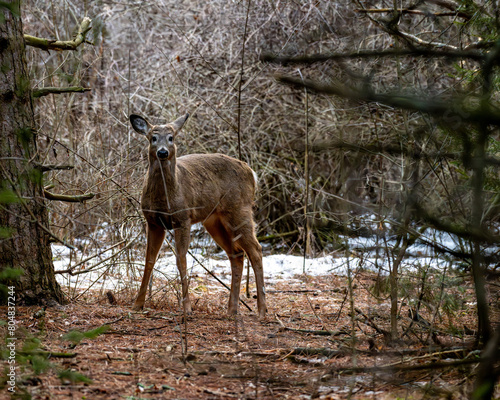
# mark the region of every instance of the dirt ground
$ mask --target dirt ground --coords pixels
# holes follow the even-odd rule
[[[65,306],[47,307],[43,314],[41,307],[17,307],[18,337],[34,336],[39,339],[41,348],[52,353],[69,353],[69,358],[62,358],[57,354],[49,359],[54,367],[37,375],[26,364],[17,366],[17,393],[23,386],[33,399],[271,399],[279,398],[374,399],[466,398],[473,383],[475,364],[454,365],[473,353],[470,347],[474,337],[450,333],[449,322],[444,317],[431,329],[423,323],[411,322],[403,301],[400,322],[401,341],[391,343],[386,333],[389,328],[389,302],[375,299],[368,289],[374,284],[374,276],[358,275],[353,282],[354,296],[350,297],[345,276],[303,277],[267,285],[269,317],[261,321],[241,304],[239,317],[230,317],[225,314],[228,293],[208,278],[196,277],[192,279],[194,313],[185,320],[179,311],[175,295],[165,290],[156,291],[144,312],[131,312],[130,305],[134,293],[113,293],[118,305],[111,305],[105,293],[88,292],[77,301]],[[88,331],[106,324],[110,329],[93,339],[85,338],[75,345],[60,338],[71,330]],[[57,377],[58,371],[69,369],[78,372],[91,379],[89,383],[75,382]],[[454,323],[472,330],[475,326],[473,305]],[[256,299],[245,300],[252,309],[256,310]],[[0,398],[10,398],[5,387],[1,389]],[[441,367],[417,369],[427,364]],[[355,316],[350,318],[352,308]]]

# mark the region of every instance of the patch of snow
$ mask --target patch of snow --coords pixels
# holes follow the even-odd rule
[[[359,268],[387,275],[392,267],[392,259],[387,256],[386,245],[391,251],[396,245],[395,240],[387,235],[385,240],[379,237],[371,237],[341,238],[348,250],[331,255],[305,259],[301,256],[285,254],[271,254],[263,257],[264,275],[267,282],[283,280],[291,280],[304,274],[314,276],[333,274],[344,276],[348,274],[349,268],[352,272]],[[56,275],[60,284],[73,287],[86,288],[90,287],[108,289],[116,289],[131,285],[139,286],[142,275],[144,262],[143,252],[138,253],[132,263],[113,258],[104,261],[120,248],[115,248],[102,253],[79,266],[83,270],[96,266],[90,273],[72,276],[66,273]],[[421,236],[420,240],[408,248],[405,257],[400,266],[400,271],[417,271],[421,268],[430,268],[439,270],[452,266],[453,262],[444,258],[424,242],[438,243],[442,247],[458,251],[461,246],[460,240],[448,234],[434,231],[429,229]],[[217,275],[225,284],[230,284],[231,272],[229,260],[224,252],[212,253],[208,256],[205,248],[210,242],[206,240],[196,241],[187,257],[188,268],[190,275],[207,275],[205,268]],[[85,260],[89,256],[78,251],[71,252],[67,247],[53,244],[53,249],[55,270],[64,270]],[[174,280],[178,275],[174,254],[165,245],[155,266],[155,275]],[[95,236],[104,237],[108,235],[104,232],[100,232]],[[103,230],[107,226],[103,222]]]

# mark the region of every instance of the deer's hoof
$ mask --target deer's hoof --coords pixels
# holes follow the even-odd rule
[[[190,304],[185,304],[183,308],[184,313],[187,315],[192,315],[192,309]]]
[[[229,307],[227,313],[228,315],[233,316],[238,314],[238,308],[236,307]]]

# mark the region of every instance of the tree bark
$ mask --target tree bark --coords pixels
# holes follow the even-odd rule
[[[54,300],[59,303],[64,302],[63,293],[55,279],[50,242],[48,213],[43,196],[42,172],[35,167],[38,160],[33,107],[25,54],[25,46],[19,9],[19,2],[13,1],[11,6],[0,5],[0,227],[3,228],[0,240],[0,269],[11,268],[21,269],[23,273],[19,280],[7,283],[16,287],[15,293],[18,304],[49,304]]]

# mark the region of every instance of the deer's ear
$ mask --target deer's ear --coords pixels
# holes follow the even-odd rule
[[[148,134],[152,127],[152,125],[144,118],[138,115],[132,114],[129,118],[131,124],[135,131],[141,134],[146,135]]]
[[[173,122],[169,124],[173,129],[176,135],[179,132],[188,118],[189,116],[189,114],[187,114],[179,118]]]

